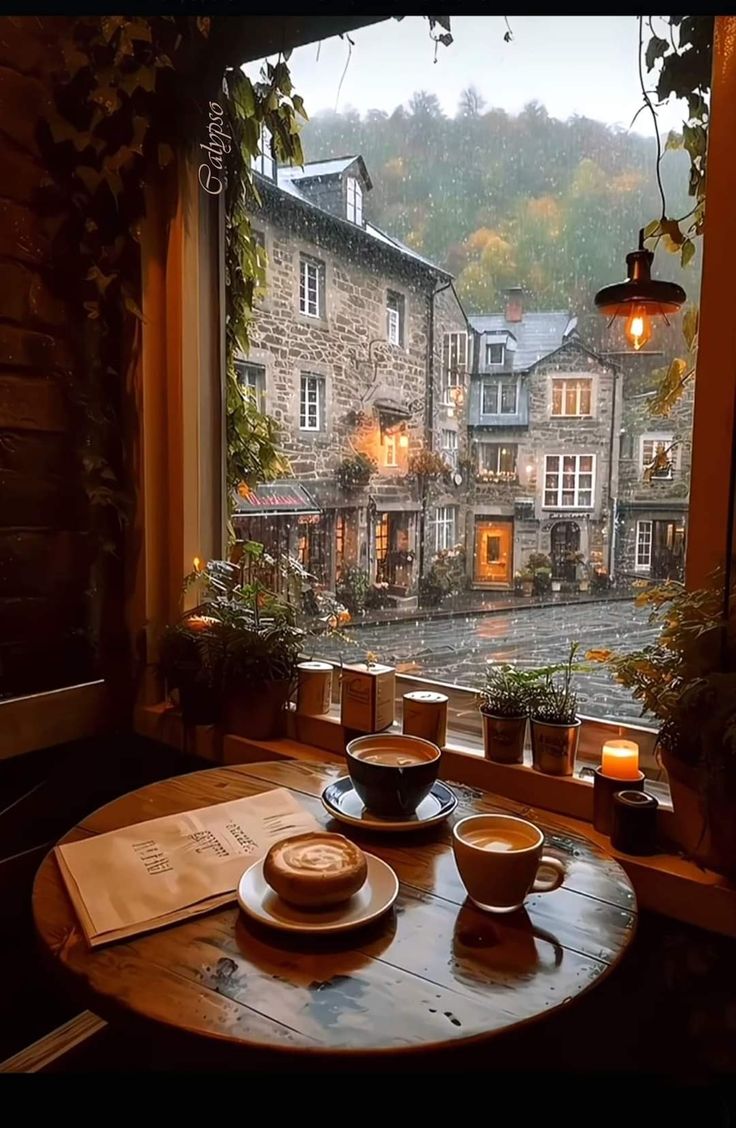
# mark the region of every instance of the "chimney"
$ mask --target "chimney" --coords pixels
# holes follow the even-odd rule
[[[512,323],[517,323],[522,321],[523,317],[523,291],[521,286],[508,288],[505,292],[506,299],[505,312],[505,321]]]

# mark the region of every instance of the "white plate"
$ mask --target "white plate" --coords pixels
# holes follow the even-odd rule
[[[354,788],[350,776],[345,776],[328,785],[321,794],[323,806],[338,821],[367,830],[397,833],[426,829],[442,822],[453,812],[457,804],[457,799],[452,790],[439,780],[434,783],[431,791],[419,805],[414,813],[403,818],[394,818],[375,815],[366,808]]]
[[[240,881],[237,896],[240,907],[247,915],[260,923],[287,932],[330,934],[346,931],[362,926],[378,918],[392,906],[398,894],[399,882],[392,868],[376,856],[365,853],[369,873],[362,888],[345,903],[323,910],[305,910],[285,903],[267,883],[263,875],[263,858],[245,871]]]

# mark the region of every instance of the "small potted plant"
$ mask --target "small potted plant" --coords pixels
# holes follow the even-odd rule
[[[492,664],[486,669],[485,682],[479,694],[483,729],[485,757],[497,763],[518,764],[523,762],[523,754],[530,698],[530,688],[536,677],[535,672],[522,670],[509,664]]]
[[[204,634],[212,629],[217,623],[216,619],[194,613],[165,628],[159,643],[159,661],[167,691],[176,693],[184,725],[213,724],[217,721],[219,713],[219,694],[210,672],[203,661],[202,646]]]
[[[345,458],[336,466],[334,473],[335,479],[338,485],[344,492],[348,493],[365,488],[369,483],[372,476],[377,471],[377,463],[373,458],[361,452],[359,452]]]
[[[219,624],[208,636],[206,648],[213,674],[220,684],[222,696],[222,720],[225,731],[256,740],[272,739],[282,734],[285,715],[284,709],[292,691],[302,646],[303,632],[284,619],[256,622],[248,617],[236,614]]]
[[[535,769],[548,774],[569,776],[573,774],[581,721],[577,716],[577,697],[572,687],[573,672],[583,668],[575,662],[580,643],[571,643],[566,662],[537,669],[536,680],[530,694],[530,718],[533,765]]]
[[[528,566],[520,572],[522,592],[526,597],[532,597],[534,586],[534,574]]]

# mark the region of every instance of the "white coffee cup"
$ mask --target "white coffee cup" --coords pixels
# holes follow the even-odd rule
[[[565,868],[557,858],[543,855],[544,835],[534,824],[513,816],[498,814],[468,816],[458,821],[453,828],[453,849],[458,870],[472,902],[483,911],[503,913],[519,909],[529,893],[549,892],[559,887],[564,880]]]

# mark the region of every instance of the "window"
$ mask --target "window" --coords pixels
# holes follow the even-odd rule
[[[486,342],[485,360],[486,366],[502,366],[505,361],[505,344],[498,342]]]
[[[590,508],[593,504],[593,491],[595,455],[547,455],[546,460],[544,503],[545,508]]]
[[[443,385],[443,403],[447,406],[455,406],[457,393],[453,393],[453,389],[464,388],[467,366],[468,338],[467,332],[445,332],[443,339],[442,381]]]
[[[482,383],[482,400],[481,411],[482,415],[517,414],[518,386],[516,381],[489,380]]]
[[[677,448],[672,434],[658,434],[642,434],[640,441],[640,466],[642,474],[653,479],[662,479],[671,480],[675,469]]]
[[[456,542],[456,507],[452,506],[437,507],[435,521],[435,548],[437,552],[453,548]]]
[[[457,465],[458,447],[458,435],[457,431],[450,429],[442,429],[442,453],[446,461],[451,468],[455,469]]]
[[[388,290],[386,306],[387,328],[387,340],[392,344],[398,346],[403,345],[404,335],[404,299],[402,295]]]
[[[397,436],[392,433],[386,433],[384,437],[384,465],[387,467],[395,467],[398,465],[397,458]]]
[[[638,571],[649,571],[651,567],[652,551],[652,530],[653,522],[650,520],[638,520],[636,527],[636,548],[635,569]]]
[[[300,383],[300,430],[317,431],[324,429],[324,377],[308,373],[302,373]]]
[[[266,373],[265,366],[236,359],[235,366],[241,386],[252,396],[259,410],[265,410],[265,383]]]
[[[324,286],[325,266],[321,261],[302,255],[300,259],[299,308],[301,313],[307,316],[317,318],[324,316]]]
[[[479,442],[477,446],[477,469],[481,477],[503,481],[515,480],[517,476],[517,456],[518,448],[516,444],[510,444]]]
[[[363,189],[356,177],[347,177],[347,217],[349,221],[362,226],[363,220]]]
[[[275,162],[272,150],[272,137],[265,125],[262,125],[260,134],[259,143],[260,150],[258,154],[252,158],[252,166],[255,171],[272,180],[275,180]]]
[[[555,377],[552,381],[552,416],[591,416],[592,392],[592,378],[567,378],[559,379]]]

